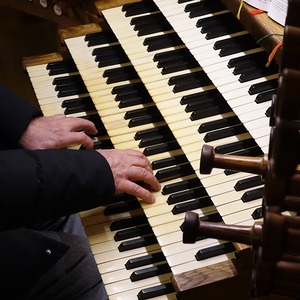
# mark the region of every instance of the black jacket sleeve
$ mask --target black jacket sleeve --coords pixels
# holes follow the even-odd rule
[[[0,151],[0,230],[34,225],[39,222],[100,206],[108,203],[112,201],[114,196],[114,181],[112,173],[108,163],[105,158],[95,151],[91,150],[39,150],[33,151],[17,149],[18,150],[4,150]]]
[[[88,209],[110,202],[114,195],[114,182],[112,173],[108,163],[105,158],[95,151],[83,150],[30,150],[19,149],[18,140],[34,116],[40,116],[41,112],[19,97],[0,85],[0,103],[1,107],[0,128],[0,230],[29,226],[39,222]]]
[[[17,95],[11,91],[1,84],[0,85],[0,105],[1,109],[0,126],[0,149],[10,149],[18,147],[18,141],[32,119],[33,118],[38,116],[42,116],[42,112],[34,107]]]

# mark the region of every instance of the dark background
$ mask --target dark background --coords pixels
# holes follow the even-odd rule
[[[27,57],[50,53],[59,51],[60,47],[57,24],[51,21],[40,18],[11,8],[5,7],[0,5],[0,82],[2,83],[11,89],[37,107],[38,104],[29,79],[24,70],[22,63],[23,57]]]

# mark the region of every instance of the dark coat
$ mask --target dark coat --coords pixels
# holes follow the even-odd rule
[[[106,160],[97,151],[85,150],[38,150],[34,151],[21,149],[18,144],[19,139],[33,117],[42,115],[40,111],[30,105],[24,100],[7,90],[4,86],[0,85],[0,221],[0,290],[18,289],[23,292],[30,288],[57,260],[61,258],[68,249],[66,245],[46,237],[38,232],[26,229],[37,223],[99,206],[111,201],[114,195],[114,183],[112,173]]]

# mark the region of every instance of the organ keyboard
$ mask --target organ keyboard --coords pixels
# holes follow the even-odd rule
[[[187,210],[194,210],[204,219],[233,224],[252,224],[260,215],[263,182],[253,175],[215,170],[209,175],[199,175],[199,156],[203,144],[208,143],[221,153],[258,156],[267,151],[269,138],[268,118],[264,115],[271,104],[272,94],[276,92],[277,64],[267,69],[261,66],[267,61],[267,54],[252,39],[248,32],[238,25],[221,2],[195,1],[156,0],[139,2],[101,11],[112,31],[102,31],[98,25],[84,26],[80,33],[63,31],[62,36],[71,56],[67,60],[58,55],[42,58],[52,64],[25,63],[43,113],[49,115],[62,112],[61,102],[71,115],[93,119],[98,124],[99,134],[95,139],[95,146],[104,148],[110,147],[141,150],[148,156],[163,187],[161,192],[155,194],[157,201],[152,205],[141,203],[136,199],[123,195],[117,196],[116,203],[81,214],[96,260],[110,299],[176,299],[176,293],[170,279],[172,275],[182,297],[183,291],[175,279],[183,274],[194,274],[195,270],[215,266],[227,266],[229,278],[235,275],[231,265],[237,251],[231,243],[205,238],[195,244],[183,244],[180,226]],[[231,300],[247,298],[247,284],[242,284],[243,291],[237,294],[231,290]],[[196,26],[208,27],[211,38],[207,39]],[[184,11],[188,5],[196,16],[191,22]],[[248,279],[249,271],[239,261],[244,276]],[[229,19],[236,25],[226,28]],[[262,62],[253,69],[255,61]]]

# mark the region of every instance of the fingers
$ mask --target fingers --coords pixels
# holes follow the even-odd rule
[[[94,147],[94,143],[92,139],[83,132],[71,132],[73,133],[68,133],[64,140],[65,144],[65,147],[72,145],[76,145],[80,144],[84,146],[85,149],[92,150]]]
[[[160,185],[153,173],[150,162],[147,158],[142,152],[134,150],[113,150],[98,150],[107,160],[111,167],[114,176],[116,189],[116,193],[125,193],[133,195],[147,202],[152,203],[156,200],[149,190],[160,191]],[[141,182],[145,184],[145,186],[140,185],[136,182]]]
[[[81,118],[65,117],[67,124],[70,131],[75,131],[73,132],[79,131],[83,131],[87,133],[88,134],[94,135],[97,134],[97,130],[95,126],[91,121]]]
[[[126,184],[124,191],[124,192],[128,194],[133,195],[139,198],[145,202],[149,203],[151,204],[155,202],[155,198],[153,194],[148,190],[131,181],[127,181]]]
[[[159,191],[160,189],[160,184],[154,175],[153,172],[141,167],[131,166],[133,167],[129,168],[127,173],[128,179],[134,182],[139,182],[141,181],[147,184],[151,189],[155,191]]]
[[[154,203],[155,202],[155,198],[151,192],[150,191],[150,190],[159,191],[161,187],[160,188],[160,184],[156,178],[153,174],[153,172],[148,170],[144,168],[132,166],[127,172],[127,179],[128,179],[125,183],[124,188],[124,192],[130,194],[131,194],[141,199],[146,202],[150,203]],[[146,188],[136,183],[137,182],[142,182],[148,185],[149,187],[150,188]]]
[[[97,130],[94,124],[90,121],[82,118],[68,117],[62,114],[57,114],[59,115],[52,116],[52,119],[60,123],[59,128],[64,128],[64,135],[63,132],[61,137],[62,143],[64,143],[66,147],[72,145],[78,144],[82,144],[86,149],[93,149],[94,144],[93,141],[87,134],[93,135],[97,135]]]
[[[150,172],[153,173],[150,161],[147,158],[142,152],[134,150],[127,150],[128,155],[133,159],[132,164],[132,166],[138,166],[144,168]]]

